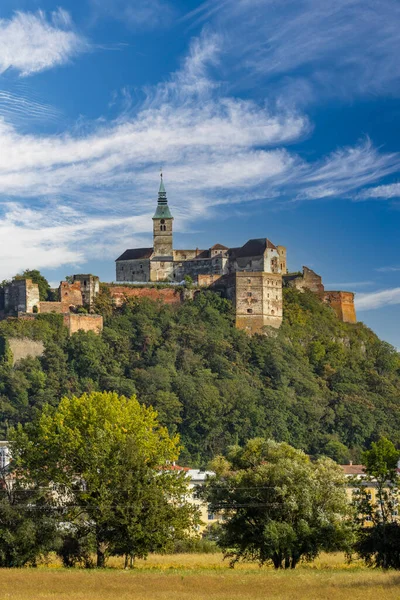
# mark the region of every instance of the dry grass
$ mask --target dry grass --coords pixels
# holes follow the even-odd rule
[[[293,572],[278,572],[265,568],[261,569],[254,565],[242,565],[236,570],[229,569],[226,563],[222,563],[220,555],[175,555],[171,556],[151,556],[147,562],[139,561],[136,570],[129,572],[118,569],[120,562],[112,561],[115,568],[102,571],[65,570],[56,565],[35,569],[10,570],[4,569],[0,571],[0,600],[165,600],[175,598],[182,600],[346,600],[400,600],[400,575],[364,569],[358,564],[347,566],[342,555],[324,556],[311,566],[301,566]]]

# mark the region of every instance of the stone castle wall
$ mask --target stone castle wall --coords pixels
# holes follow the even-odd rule
[[[331,306],[340,320],[347,323],[356,323],[357,321],[354,300],[354,293],[342,291],[326,291],[320,296],[322,301]]]
[[[111,286],[107,286],[111,296],[114,300],[115,306],[119,307],[122,306],[126,299],[133,298],[149,298],[152,300],[160,300],[167,304],[177,304],[182,303],[181,292],[174,288],[139,287],[119,286],[109,285]]]
[[[27,338],[8,338],[7,341],[9,345],[13,358],[13,366],[21,360],[28,357],[32,357],[34,358],[42,356],[44,351],[44,344],[42,341],[38,341]]]
[[[64,323],[67,327],[70,335],[72,335],[80,330],[87,332],[92,331],[97,334],[103,330],[103,317],[100,315],[93,315],[77,314],[69,313],[64,316]]]

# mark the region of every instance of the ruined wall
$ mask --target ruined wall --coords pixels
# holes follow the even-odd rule
[[[303,266],[302,274],[288,274],[283,276],[284,285],[288,287],[294,288],[300,291],[307,289],[315,293],[324,293],[324,288],[321,276],[317,274],[312,270],[305,266]]]
[[[43,355],[44,351],[44,343],[41,341],[37,341],[27,338],[8,338],[7,341],[13,357],[13,365],[14,365],[21,360],[28,357],[39,357]]]
[[[342,291],[326,291],[320,296],[322,301],[331,306],[340,320],[347,323],[356,323],[357,321],[354,300],[354,293]]]
[[[34,306],[38,306],[39,302],[39,289],[37,284],[33,283],[31,279],[22,279],[20,280],[15,280],[9,284],[4,289],[4,308],[6,313],[12,315],[17,315],[20,313],[33,313]]]
[[[41,301],[38,306],[38,313],[43,314],[53,313],[60,314],[64,313],[69,312],[69,304],[65,304],[61,302],[55,302]]]
[[[88,274],[80,274],[76,275],[73,275],[73,282],[79,283],[81,292],[83,305],[92,308],[95,299],[100,291],[100,282],[99,277]]]
[[[82,306],[83,304],[81,286],[80,281],[74,281],[72,284],[66,281],[62,281],[59,286],[58,293],[59,301],[63,304],[68,307],[73,306]]]
[[[159,300],[167,304],[177,304],[181,302],[181,292],[173,288],[161,288],[161,289],[149,287],[141,287],[115,286],[111,285],[107,286],[111,296],[114,300],[115,306],[121,307],[127,298],[149,298],[153,300]]]
[[[78,331],[81,330],[88,332],[88,331],[92,331],[97,334],[103,330],[103,317],[100,315],[93,315],[75,314],[71,313],[64,316],[64,323],[67,327],[71,336]]]

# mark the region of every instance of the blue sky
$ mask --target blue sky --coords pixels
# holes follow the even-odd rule
[[[400,5],[397,0],[216,0],[66,0],[57,5],[47,0],[1,0],[0,17],[0,280],[27,268],[39,268],[53,283],[74,272],[92,272],[109,281],[114,280],[114,259],[127,248],[151,245],[151,218],[157,195],[159,169],[162,164],[169,201],[175,220],[175,247],[208,247],[217,242],[237,246],[252,237],[268,237],[276,244],[287,245],[289,268],[296,271],[305,264],[322,275],[327,288],[356,291],[358,317],[385,339],[400,348],[400,242],[400,65]]]

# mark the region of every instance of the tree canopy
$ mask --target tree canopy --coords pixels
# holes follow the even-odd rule
[[[171,468],[180,451],[178,436],[169,436],[167,430],[158,424],[155,411],[140,404],[135,397],[128,398],[112,393],[93,392],[79,397],[63,398],[56,409],[46,405],[37,420],[11,432],[13,464],[17,472],[21,472],[36,486],[47,489],[50,484],[54,493],[53,504],[63,510],[63,520],[82,530],[82,513],[87,530],[82,532],[95,538],[98,567],[104,566],[107,554],[123,554],[128,557],[146,556],[150,550],[162,549],[175,539],[187,535],[196,521],[196,509],[184,500],[188,488],[184,475]]]
[[[258,438],[248,441],[244,447],[235,446],[229,450],[227,459],[218,456],[212,464],[217,476],[209,479],[203,494],[210,503],[211,510],[224,513],[219,542],[232,564],[240,560],[255,560],[262,564],[271,560],[275,568],[294,568],[300,560],[313,560],[322,549],[328,551],[350,548],[352,537],[348,522],[345,518],[349,513],[343,472],[331,459],[323,458],[313,462],[302,452],[286,444]]]
[[[45,350],[43,357],[20,361],[14,368],[4,353],[0,361],[0,436],[7,437],[7,428],[17,423],[30,421],[46,403],[56,407],[61,397],[109,390],[127,396],[136,394],[139,401],[157,410],[161,422],[172,434],[179,432],[184,449],[181,454],[181,463],[199,467],[232,444],[244,444],[248,439],[259,436],[284,441],[314,456],[326,455],[339,462],[360,461],[362,452],[382,436],[390,437],[396,445],[400,444],[400,355],[362,324],[346,324],[339,321],[332,310],[311,293],[287,289],[284,293],[284,321],[281,329],[250,337],[235,328],[232,304],[211,292],[197,292],[194,300],[175,306],[147,300],[131,300],[116,310],[107,291],[98,297],[96,310],[104,314],[105,326],[102,335],[81,331],[69,338],[59,315],[39,315],[35,320],[0,322],[0,337],[23,336],[44,340]]]

